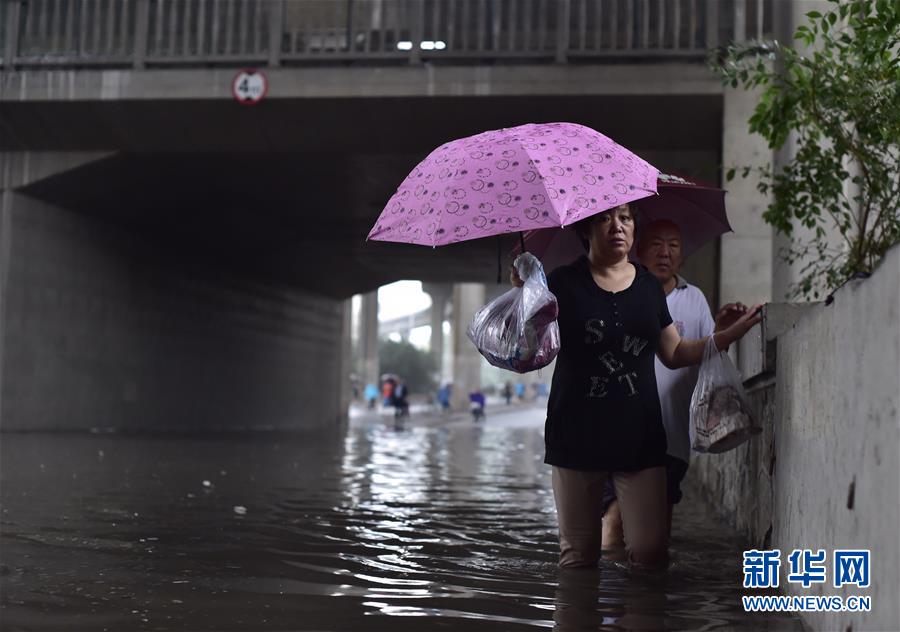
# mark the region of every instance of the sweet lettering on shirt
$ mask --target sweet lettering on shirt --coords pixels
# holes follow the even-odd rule
[[[617,375],[625,368],[625,364],[616,357],[612,350],[607,350],[598,357],[599,360],[608,373],[608,377],[598,376],[590,376],[591,383],[587,398],[604,398],[609,394],[608,387],[609,379],[614,376],[628,397],[632,397],[638,394],[637,385],[637,374],[633,371]],[[602,329],[606,324],[600,319],[593,318],[585,321],[585,344],[595,345],[604,341],[604,333]],[[638,357],[648,344],[647,340],[635,336],[623,335],[622,353],[627,354],[631,353],[634,357]]]
[[[599,358],[610,374],[612,375],[624,368],[624,364],[616,359],[614,355],[611,351],[605,351]]]
[[[627,396],[632,397],[637,394],[637,390],[635,385],[637,378],[637,373],[632,371],[619,376],[618,380],[621,385],[623,381],[627,383],[629,392]]]
[[[649,342],[640,338],[627,335],[625,335],[623,339],[623,352],[627,353],[631,351],[636,358],[648,343]]]
[[[585,323],[585,330],[587,334],[585,341],[586,344],[597,344],[603,341],[604,335],[602,329],[606,323],[601,319],[596,319],[592,318],[587,320]]]
[[[591,388],[587,397],[594,398],[604,398],[608,393],[606,386],[608,382],[608,378],[597,376],[591,376]]]

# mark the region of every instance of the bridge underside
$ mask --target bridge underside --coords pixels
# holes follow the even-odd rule
[[[721,139],[722,96],[583,95],[527,97],[447,97],[271,100],[250,108],[228,101],[123,101],[2,103],[0,110],[4,148],[44,150],[111,150],[109,157],[27,184],[20,193],[126,230],[135,231],[186,264],[208,265],[342,299],[403,277],[434,281],[493,281],[496,277],[497,240],[489,239],[436,249],[365,241],[366,234],[394,188],[420,159],[444,141],[485,130],[536,121],[569,120],[592,126],[639,153],[658,166],[715,180]]]
[[[234,102],[226,90],[234,71],[28,71],[0,74],[0,175],[3,185],[0,224],[0,417],[5,430],[52,430],[103,427],[138,430],[293,429],[333,425],[347,410],[349,362],[349,297],[402,278],[448,283],[497,281],[497,239],[487,239],[438,248],[364,241],[366,234],[396,186],[419,160],[444,141],[490,129],[537,121],[575,121],[600,130],[663,169],[716,181],[721,160],[723,98],[720,86],[700,66],[659,64],[644,67],[567,65],[538,67],[272,69],[270,97],[251,108]],[[692,279],[706,289],[714,286],[716,249],[692,256]],[[473,351],[461,341],[456,354]],[[508,252],[515,235],[500,244]]]

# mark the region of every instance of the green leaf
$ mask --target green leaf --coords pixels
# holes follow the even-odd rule
[[[900,46],[900,2],[893,0],[832,0],[833,9],[824,15],[809,12],[810,24],[799,26],[794,34],[799,49],[785,48],[777,42],[768,43],[769,57],[780,60],[776,71],[748,47],[731,46],[716,70],[726,84],[747,89],[765,85],[747,123],[749,132],[760,134],[773,150],[782,147],[790,135],[795,139],[792,152],[776,173],[773,169],[729,168],[729,181],[739,175],[756,178],[755,189],[772,200],[763,213],[764,220],[791,241],[785,257],[804,261],[803,283],[796,288],[798,295],[810,296],[813,291],[831,288],[857,270],[871,269],[891,246],[900,242],[900,186],[896,174],[900,153],[900,60],[895,52]],[[860,234],[854,217],[866,212],[866,232]],[[830,241],[836,233],[844,240],[843,250]],[[844,193],[844,184],[852,180],[854,193]],[[795,224],[810,229],[799,234],[793,229]],[[851,161],[860,167],[847,173]]]

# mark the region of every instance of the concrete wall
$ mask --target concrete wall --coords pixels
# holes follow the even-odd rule
[[[896,599],[900,580],[900,373],[900,247],[894,247],[869,280],[852,282],[837,292],[832,305],[814,304],[803,310],[773,307],[763,327],[755,329],[740,346],[740,363],[764,427],[763,435],[729,454],[696,457],[691,473],[718,502],[723,515],[748,535],[753,545],[782,549],[782,590],[790,594],[811,595],[864,594],[872,597],[872,613],[805,614],[806,621],[816,630],[900,630],[900,602]],[[870,589],[833,588],[830,560],[828,583],[807,589],[786,582],[787,554],[795,548],[827,549],[866,548],[872,551],[872,578]]]
[[[739,174],[745,166],[764,167],[772,161],[772,153],[762,136],[749,133],[747,123],[757,104],[760,92],[729,89],[724,91],[723,116],[723,164],[725,169],[738,168],[738,174],[732,181],[722,183],[728,191],[726,198],[728,214],[734,232],[724,235],[721,240],[719,295],[721,304],[738,301],[751,305],[772,300],[773,232],[763,219],[762,215],[770,200],[756,189],[759,179],[754,174],[745,179]],[[776,301],[784,298],[776,296]]]
[[[3,192],[2,255],[2,321],[0,426],[4,430],[75,430],[110,427],[125,430],[291,429],[335,425],[346,412],[350,303],[217,273],[213,263],[191,261],[141,239],[139,235],[104,225],[96,220],[8,191]]]

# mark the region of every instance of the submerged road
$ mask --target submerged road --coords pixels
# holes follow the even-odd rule
[[[640,572],[607,558],[596,571],[558,571],[554,507],[548,467],[543,464],[542,410],[493,406],[486,421],[477,425],[464,415],[409,420],[398,430],[392,418],[363,414],[342,432],[287,435],[154,436],[3,434],[0,446],[2,485],[2,540],[0,621],[4,630],[335,630],[599,630],[803,630],[799,620],[785,615],[746,614],[741,607],[741,553],[746,545],[714,517],[709,507],[689,491],[676,513],[671,569],[661,573]]]

